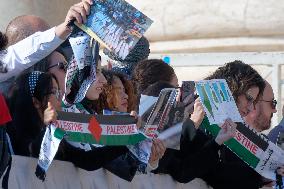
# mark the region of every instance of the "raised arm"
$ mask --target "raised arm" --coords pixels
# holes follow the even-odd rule
[[[82,2],[76,4],[70,7],[70,8],[63,23],[46,31],[42,32],[37,32],[21,41],[9,47],[5,50],[0,52],[0,67],[2,68],[0,74],[0,83],[14,76],[16,76],[26,69],[30,67],[39,61],[47,56],[59,46],[68,36],[71,32],[71,29],[66,25],[72,20],[76,20],[80,24],[86,21],[86,17],[90,11],[90,5],[92,4],[92,0],[82,0]]]

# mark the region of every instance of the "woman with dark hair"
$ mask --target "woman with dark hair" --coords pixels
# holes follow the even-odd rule
[[[242,117],[247,116],[254,108],[256,103],[258,102],[259,98],[263,93],[265,87],[265,83],[264,79],[260,76],[258,72],[249,65],[242,62],[242,61],[237,60],[232,62],[228,63],[223,66],[218,68],[215,72],[205,79],[226,79],[229,87],[236,102],[239,111]],[[246,188],[255,189],[263,187],[264,184],[266,184],[261,176],[244,162],[234,153],[224,146],[220,150],[220,160],[217,165],[216,168],[203,177],[204,180],[214,188],[218,189],[229,188]]]
[[[228,63],[223,66],[218,68],[214,73],[205,78],[206,80],[217,79],[226,79],[226,80],[238,107],[238,109],[242,117],[244,117],[254,108],[254,104],[256,104],[260,95],[264,92],[265,84],[264,79],[260,76],[258,72],[249,65],[242,62],[243,61],[235,60],[235,61]]]
[[[171,163],[166,164],[168,173],[176,180],[183,183],[189,182],[196,177],[204,179],[207,183],[215,189],[236,188],[254,188],[256,189],[262,187],[264,183],[261,176],[240,159],[239,157],[223,145],[215,145],[215,155],[208,159],[202,152],[206,146],[214,141],[214,137],[203,127],[200,127],[189,120],[183,128],[180,145],[180,151],[179,158],[175,159],[176,163],[182,165],[173,167]],[[205,79],[224,79],[226,80],[234,98],[238,109],[242,117],[246,116],[254,107],[254,105],[258,100],[258,96],[262,94],[265,86],[265,82],[261,76],[251,66],[240,61],[235,61],[226,64],[220,67],[212,74]],[[192,170],[190,166],[190,157],[195,155],[199,156],[204,163]],[[208,162],[210,158],[210,165]],[[211,148],[207,150],[213,150]]]
[[[150,85],[155,83],[156,82],[160,81],[164,81],[169,83],[176,87],[178,87],[178,80],[173,68],[160,59],[148,59],[150,60],[145,60],[139,63],[135,68],[133,72],[132,79],[134,83],[138,96]]]
[[[37,63],[28,70],[33,71],[39,71],[52,73],[57,79],[59,86],[63,93],[65,93],[65,81],[67,65],[66,57],[64,53],[61,48],[62,47],[59,47],[45,58],[41,60],[41,61]]]
[[[54,75],[46,73],[35,71],[36,72],[27,73],[20,76],[17,80],[13,89],[12,95],[9,99],[9,105],[13,121],[8,124],[8,134],[10,135],[13,148],[16,155],[39,157],[38,156],[42,138],[46,127],[50,122],[56,120],[56,110],[60,110],[61,108],[60,102],[61,98],[61,93],[58,86],[58,83]]]

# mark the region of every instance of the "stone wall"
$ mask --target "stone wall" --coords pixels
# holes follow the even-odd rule
[[[201,52],[247,51],[283,51],[284,47],[284,41],[283,37],[284,31],[284,16],[283,12],[284,8],[284,2],[275,0],[229,0],[225,1],[221,0],[177,0],[173,1],[167,0],[138,0],[134,1],[128,1],[155,21],[149,30],[146,35],[151,41],[151,50],[155,53],[160,53]],[[68,8],[78,0],[66,0],[62,1],[58,0],[0,0],[1,4],[0,10],[5,19],[0,19],[0,30],[3,31],[9,21],[16,16],[24,14],[34,14],[43,17],[52,25],[60,23],[63,20]]]

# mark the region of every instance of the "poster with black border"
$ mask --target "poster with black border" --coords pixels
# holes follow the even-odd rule
[[[122,0],[94,0],[91,10],[90,14],[87,18],[87,22],[82,25],[76,25],[80,28],[87,33],[96,40],[103,46],[109,50],[113,52],[123,60],[134,47],[138,41],[147,30],[153,22],[153,21],[126,1]]]

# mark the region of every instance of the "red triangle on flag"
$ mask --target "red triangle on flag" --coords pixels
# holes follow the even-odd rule
[[[92,117],[89,122],[88,130],[89,128],[89,130],[95,138],[98,143],[99,141],[101,136],[102,130],[102,128],[101,128],[99,123],[98,122],[95,117]]]

